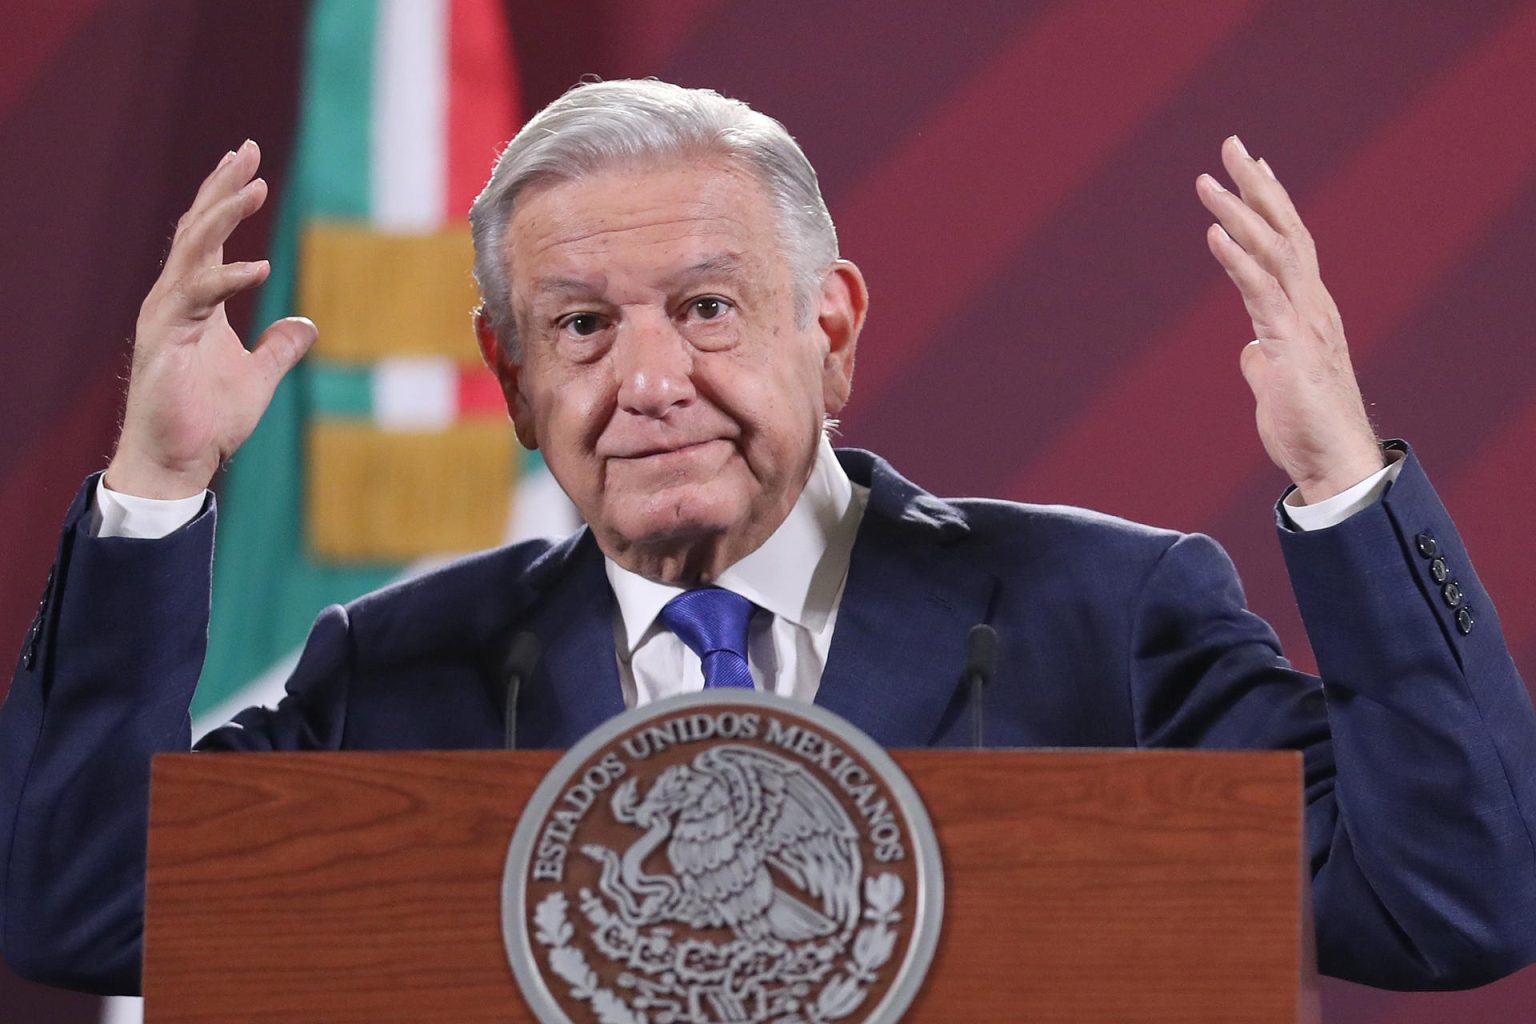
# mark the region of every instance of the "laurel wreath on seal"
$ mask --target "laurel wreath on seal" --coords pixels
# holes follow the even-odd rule
[[[803,1024],[822,1024],[843,1019],[859,1007],[867,996],[867,986],[878,978],[877,973],[892,957],[897,936],[891,925],[901,919],[897,910],[905,890],[900,876],[888,873],[864,879],[864,920],[870,922],[860,929],[853,942],[852,961],[845,972],[834,976],[822,988],[814,1004],[806,1008]],[[570,996],[591,1005],[600,1024],[646,1024],[645,1015],[637,1013],[611,990],[599,987],[597,975],[588,964],[582,950],[570,945],[575,933],[568,919],[569,902],[564,894],[557,891],[545,897],[534,910],[535,940],[549,949],[548,960],[551,970],[571,986]]]
[[[550,948],[549,963],[551,970],[572,986],[570,992],[573,997],[591,1004],[601,1024],[644,1024],[643,1017],[634,1013],[621,999],[608,989],[599,988],[597,975],[589,967],[581,950],[569,945],[575,931],[567,920],[568,900],[562,892],[554,892],[536,906],[534,917],[536,941]]]

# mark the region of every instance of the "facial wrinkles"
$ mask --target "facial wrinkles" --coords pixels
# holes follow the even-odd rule
[[[575,205],[557,188],[545,197],[550,201],[540,207],[538,213],[518,229],[525,232],[535,257],[552,253],[572,257],[607,253],[622,234],[640,238],[648,245],[684,244],[692,247],[705,237],[727,235],[746,239],[750,234],[750,225],[733,210],[732,204],[714,196],[729,184],[729,176],[705,182],[697,198],[686,204],[681,214],[673,203],[659,202],[650,208],[616,204],[597,209]]]
[[[672,449],[705,440],[725,432],[707,401],[702,401],[696,388],[695,357],[684,339],[672,332],[671,324],[652,322],[658,319],[650,309],[641,309],[628,316],[619,331],[632,333],[617,340],[605,357],[616,399],[610,420],[597,445],[598,456],[624,458],[639,452]]]
[[[742,361],[741,331],[733,332],[732,344],[720,351],[700,351],[670,323],[648,308],[632,313],[622,329],[634,332],[617,340],[607,357],[616,395],[623,395],[614,407],[608,428],[598,446],[599,455],[622,454],[648,449],[673,449],[714,439],[739,444],[744,431],[743,422],[731,405],[743,397],[727,389],[716,387],[716,380],[728,366]]]
[[[752,179],[693,167],[663,170],[661,178],[620,174],[594,177],[531,195],[514,219],[514,288],[529,371],[519,381],[550,465],[598,531],[606,553],[633,569],[658,578],[717,571],[755,546],[786,511],[810,470],[820,409],[819,361],[792,317],[792,280],[776,245],[763,243],[774,234],[773,215]],[[713,329],[690,312],[687,299],[716,294],[729,302],[729,319]],[[593,314],[602,335],[588,348],[558,322],[576,312]],[[673,377],[680,400],[669,403],[667,377]],[[621,395],[626,378],[642,395]]]
[[[617,231],[590,236],[586,243],[558,244],[559,254],[550,261],[570,266],[569,272],[553,271],[539,282],[530,301],[519,303],[524,329],[538,336],[554,334],[560,318],[572,312],[589,311],[617,320],[649,316],[651,310],[670,318],[674,313],[672,303],[693,293],[728,292],[737,314],[745,314],[753,293],[746,274],[690,273],[688,268],[709,260],[691,258],[713,240],[704,229],[682,230],[674,237],[640,239],[639,244],[626,246],[621,261],[607,258],[607,245],[598,240]],[[581,267],[602,259],[606,271],[599,274],[582,274]],[[669,268],[659,273],[656,267]]]
[[[613,190],[602,204],[593,206],[591,189],[572,190],[569,186],[601,181],[603,174],[529,193],[512,216],[516,229],[506,232],[509,250],[515,237],[522,241],[524,261],[542,266],[541,281],[564,276],[564,284],[584,284],[592,297],[606,297],[607,274],[591,274],[593,264],[609,270],[607,261],[615,249],[624,252],[626,241],[637,241],[650,258],[629,261],[642,270],[650,270],[659,258],[676,250],[702,252],[712,247],[732,253],[756,240],[762,229],[742,214],[738,191],[743,185],[756,191],[755,179],[735,167],[717,168],[702,180],[696,195],[680,204],[669,197],[652,197],[643,193],[638,199],[649,204],[636,207],[632,189]],[[528,327],[529,313],[542,314],[545,307],[573,296],[571,288],[553,296],[537,290],[513,297],[519,317]],[[621,182],[631,175],[621,170],[610,176]],[[693,261],[677,260],[679,267]],[[515,263],[509,251],[507,265]]]
[[[643,213],[637,213],[633,223],[584,225],[573,233],[560,233],[556,228],[548,233],[554,237],[541,238],[534,248],[540,253],[565,247],[576,246],[573,252],[604,252],[610,247],[614,237],[625,233],[638,232],[654,236],[653,242],[663,243],[680,240],[691,241],[698,237],[699,225],[706,224],[717,234],[726,226],[742,229],[741,223],[735,219],[701,211],[700,213],[675,217],[657,217],[648,220]]]
[[[641,247],[626,250],[638,255],[619,264],[609,263],[603,279],[591,281],[589,297],[564,286],[538,310],[539,328],[555,333],[554,320],[572,311],[589,308],[612,322],[616,334],[612,344],[593,365],[567,369],[562,378],[588,372],[612,377],[612,389],[606,393],[602,415],[594,418],[604,426],[592,440],[600,458],[652,447],[670,448],[712,438],[737,439],[742,431],[720,408],[725,404],[710,385],[707,362],[743,363],[748,355],[737,342],[745,330],[742,321],[755,315],[750,284],[756,261],[738,259],[727,245],[711,253],[707,236],[693,217],[647,223],[645,231],[665,226],[664,237],[643,240]],[[731,342],[715,352],[698,352],[673,321],[672,302],[694,293],[724,293],[733,304],[734,325],[722,328]],[[669,386],[668,376],[685,383],[672,385],[686,398],[704,397],[703,401],[687,400],[652,415],[627,407],[618,400],[618,392],[627,385],[650,393]],[[557,242],[544,251],[563,245],[576,264],[584,251],[604,249],[604,239],[632,229],[583,233],[581,243]],[[739,264],[729,276],[691,276],[687,269],[700,263]],[[663,258],[678,240],[685,240],[690,252],[679,258]],[[677,346],[677,351],[656,351],[655,346]]]

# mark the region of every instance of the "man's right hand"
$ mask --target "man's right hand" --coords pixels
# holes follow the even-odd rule
[[[301,317],[284,318],[270,325],[248,351],[228,321],[224,304],[230,297],[263,283],[271,271],[268,261],[224,263],[222,247],[236,226],[264,205],[267,184],[255,175],[261,157],[256,143],[248,141],[226,157],[203,182],[191,208],[180,218],[163,271],[142,305],[136,327],[132,367],[123,427],[104,481],[113,491],[160,499],[191,497],[206,489],[218,468],[250,436],[283,376],[308,351],[318,335],[313,322]]]

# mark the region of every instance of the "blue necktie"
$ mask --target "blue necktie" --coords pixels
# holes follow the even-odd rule
[[[708,587],[685,592],[669,601],[660,612],[661,622],[700,657],[706,688],[731,687],[753,689],[754,685],[746,657],[748,625],[756,606],[744,597],[716,587]]]

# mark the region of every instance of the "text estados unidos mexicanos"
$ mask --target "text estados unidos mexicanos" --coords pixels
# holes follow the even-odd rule
[[[532,872],[533,880],[561,882],[569,845],[587,812],[614,783],[628,774],[628,763],[640,762],[673,746],[713,739],[758,739],[793,755],[824,772],[853,801],[865,823],[875,860],[884,863],[905,859],[901,828],[895,813],[866,768],[830,740],[804,726],[767,718],[752,712],[685,715],[651,724],[625,738],[620,746],[628,761],[611,750],[590,766],[558,798],[539,837]]]

